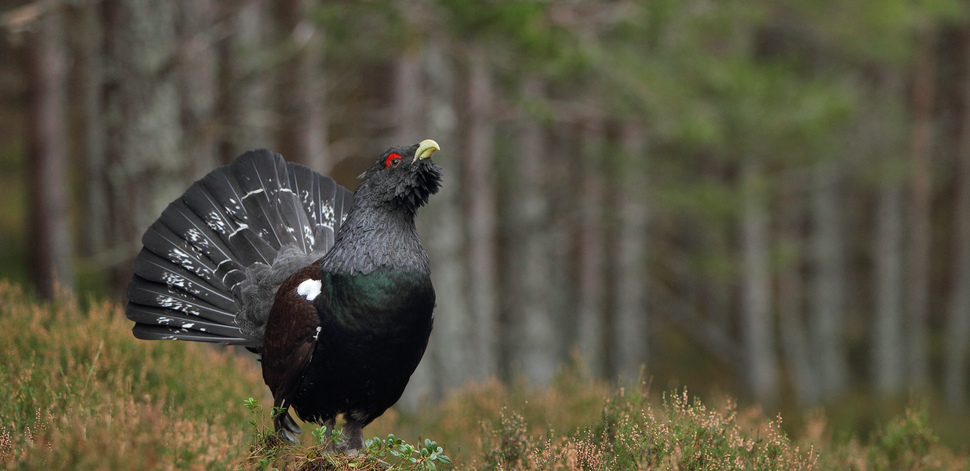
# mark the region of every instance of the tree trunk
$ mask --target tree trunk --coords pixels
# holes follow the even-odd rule
[[[549,228],[549,204],[546,194],[548,179],[546,168],[548,149],[543,123],[525,112],[521,117],[516,145],[511,159],[507,186],[515,191],[516,195],[509,199],[509,235],[507,245],[507,270],[504,276],[503,296],[507,299],[506,306],[508,321],[503,332],[502,341],[506,365],[515,362],[518,370],[505,375],[508,380],[520,374],[539,384],[548,384],[553,378],[559,359],[559,347],[557,336],[561,334],[551,299],[552,269],[550,265],[551,251]],[[522,86],[522,94],[531,99],[540,99],[544,93],[542,82],[534,78],[528,78]]]
[[[83,169],[85,180],[84,190],[83,233],[83,253],[97,261],[107,247],[109,214],[108,207],[105,153],[105,139],[102,109],[103,73],[102,46],[102,30],[100,4],[96,2],[81,2],[75,7],[78,23],[75,36],[77,47],[77,72],[76,85],[78,92],[77,102],[80,109],[81,159],[84,163]]]
[[[946,401],[952,407],[965,408],[967,399],[967,358],[970,339],[970,88],[965,83],[970,74],[970,29],[965,29],[958,34],[957,49],[961,55],[956,81],[961,85],[958,91],[957,119],[959,123],[956,154],[954,186],[955,190],[954,200],[951,278],[953,282],[946,323],[945,348],[943,371],[943,390]]]
[[[477,48],[471,48],[465,58],[468,65],[466,107],[463,113],[466,132],[460,155],[462,189],[460,197],[465,217],[466,271],[464,291],[469,302],[474,320],[474,337],[466,347],[476,353],[476,363],[467,366],[476,373],[471,377],[482,379],[487,373],[496,371],[493,355],[495,343],[496,319],[498,292],[496,288],[497,228],[495,182],[492,143],[494,132],[494,121],[491,110],[495,99],[490,71],[485,54]]]
[[[105,24],[106,69],[112,72],[106,76],[105,111],[105,125],[108,138],[106,149],[112,220],[112,244],[123,256],[118,257],[114,278],[115,286],[120,291],[131,276],[131,259],[138,250],[141,235],[169,202],[175,199],[190,181],[185,174],[186,158],[180,146],[182,141],[178,90],[173,69],[176,65],[175,4],[164,0],[103,0]]]
[[[29,225],[29,263],[31,278],[38,293],[44,299],[52,299],[57,284],[73,287],[73,241],[68,202],[69,183],[65,177],[67,163],[66,94],[66,71],[67,67],[64,25],[61,8],[55,7],[44,13],[36,20],[36,29],[28,38],[28,70],[30,93],[28,132],[29,157],[28,161],[29,195],[28,221]]]
[[[743,209],[740,237],[742,269],[741,282],[741,340],[746,365],[745,380],[750,393],[757,400],[771,404],[775,401],[777,392],[776,369],[776,357],[774,343],[774,325],[770,310],[771,303],[770,298],[771,288],[768,260],[768,217],[765,198],[760,188],[761,176],[758,162],[745,161],[742,170],[742,187]]]
[[[424,95],[421,80],[421,67],[419,51],[404,50],[394,63],[394,102],[391,110],[394,116],[392,145],[401,145],[405,143],[416,143],[425,138],[423,128],[423,121],[415,118],[423,116],[423,109],[422,102]]]
[[[241,115],[244,108],[241,97],[241,63],[238,50],[242,28],[240,28],[242,14],[240,9],[235,9],[231,12],[226,11],[222,13],[223,18],[219,26],[219,38],[216,42],[217,58],[217,92],[215,100],[216,140],[216,148],[219,162],[226,165],[237,155],[241,154],[239,144],[235,139],[242,120]]]
[[[810,296],[812,313],[810,327],[817,374],[816,380],[823,400],[828,401],[844,391],[847,385],[847,364],[844,332],[846,320],[845,295],[845,250],[843,238],[842,199],[840,195],[841,167],[838,162],[820,164],[814,171],[814,185],[812,197],[813,231],[811,253],[814,269]]]
[[[581,213],[576,195],[582,193],[582,171],[578,170],[581,159],[577,154],[582,142],[574,126],[559,122],[545,126],[539,116],[533,116],[548,137],[542,140],[545,158],[543,162],[546,202],[548,209],[548,225],[550,278],[546,285],[548,292],[546,304],[551,311],[550,316],[558,322],[555,357],[560,361],[572,361],[576,359],[579,324],[580,286],[582,231]],[[538,79],[531,79],[523,84],[526,107],[531,102],[543,103],[549,100],[546,84]]]
[[[581,131],[581,142],[577,165],[574,171],[580,172],[580,198],[578,202],[579,217],[578,278],[578,345],[580,353],[589,366],[594,375],[602,375],[605,367],[603,351],[605,300],[606,291],[605,248],[604,212],[606,193],[602,162],[606,138],[603,122],[584,122]]]
[[[322,93],[324,89],[322,59],[323,33],[307,18],[311,4],[310,0],[283,0],[273,3],[272,11],[276,26],[280,45],[279,50],[285,57],[277,67],[276,100],[277,125],[276,130],[276,144],[278,151],[289,160],[303,163],[318,172],[326,174],[332,166],[327,146],[327,124]]]
[[[222,12],[220,38],[217,42],[218,58],[218,91],[216,104],[217,142],[219,159],[224,165],[247,149],[273,147],[268,133],[270,125],[265,110],[270,109],[271,82],[265,78],[271,74],[262,55],[255,52],[266,48],[269,25],[265,18],[265,6],[263,2],[250,1],[237,7],[227,3],[222,6],[233,10]],[[319,172],[327,172],[327,168],[315,169]]]
[[[613,253],[615,276],[610,276],[615,309],[608,345],[613,351],[614,371],[628,381],[637,380],[642,366],[648,363],[649,332],[648,313],[646,308],[647,286],[646,256],[649,242],[648,223],[648,181],[645,137],[641,125],[632,121],[623,124],[620,130],[620,164],[614,163],[615,189],[618,208],[616,249]]]
[[[882,189],[878,202],[875,241],[875,249],[876,313],[873,344],[874,364],[873,382],[877,391],[883,395],[898,392],[904,384],[904,363],[903,332],[904,324],[901,297],[903,289],[902,250],[902,190],[897,182],[887,182]]]
[[[933,149],[933,128],[932,119],[935,90],[935,30],[927,28],[919,33],[914,69],[913,100],[913,130],[910,160],[910,198],[908,212],[910,235],[907,248],[908,278],[906,282],[905,355],[905,373],[909,382],[917,387],[928,387],[927,324],[930,276],[930,235],[931,161]]]
[[[781,210],[779,226],[780,237],[787,256],[778,273],[778,295],[777,302],[779,317],[779,328],[782,354],[791,378],[797,405],[806,406],[818,404],[821,396],[819,383],[813,363],[818,351],[811,348],[810,340],[804,319],[804,290],[805,280],[802,274],[803,270],[805,246],[801,229],[805,215],[804,198],[799,187],[789,199],[780,203]]]
[[[217,158],[215,131],[214,101],[217,58],[211,33],[211,26],[215,21],[215,6],[211,0],[178,0],[178,17],[176,21],[178,40],[178,82],[181,112],[181,124],[183,131],[183,152],[189,156],[189,177],[193,180],[200,178],[216,166]]]

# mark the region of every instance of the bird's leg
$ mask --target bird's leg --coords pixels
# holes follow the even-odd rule
[[[329,442],[325,448],[325,453],[335,453],[338,449],[338,445],[336,442],[337,438],[334,434],[335,418],[331,418],[323,421],[322,425],[326,427],[326,433],[330,438]]]
[[[341,444],[341,448],[348,456],[355,456],[363,447],[363,423],[356,420],[348,414],[346,418],[346,423],[344,429],[344,439]]]

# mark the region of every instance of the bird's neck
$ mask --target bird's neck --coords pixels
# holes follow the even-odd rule
[[[331,273],[345,275],[368,274],[380,269],[410,271],[428,273],[429,269],[428,257],[421,245],[414,222],[414,213],[406,210],[369,207],[361,207],[352,209],[336,234],[334,246],[323,259],[323,270]]]

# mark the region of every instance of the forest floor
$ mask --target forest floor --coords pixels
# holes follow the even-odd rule
[[[439,402],[408,413],[392,409],[364,431],[371,438],[358,456],[322,453],[331,438],[322,430],[305,423],[302,445],[284,445],[270,432],[269,398],[253,358],[225,348],[178,342],[145,342],[134,340],[120,305],[96,301],[81,302],[66,293],[51,303],[35,303],[20,288],[0,280],[0,381],[0,469],[359,469],[591,469],[602,470],[625,469],[969,469],[967,449],[956,450],[942,443],[929,423],[927,401],[913,401],[865,433],[838,430],[820,409],[805,414],[792,424],[783,423],[781,416],[769,417],[757,406],[740,406],[730,397],[699,399],[682,390],[652,392],[646,384],[623,386],[590,380],[579,363],[563,369],[549,388],[539,389],[524,383],[507,385],[495,380],[466,385]]]

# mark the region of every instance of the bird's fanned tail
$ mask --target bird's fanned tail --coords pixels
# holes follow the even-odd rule
[[[128,286],[127,317],[137,323],[132,330],[136,337],[144,339],[172,339],[224,343],[259,347],[262,343],[262,332],[276,286],[292,272],[323,255],[333,244],[335,233],[350,207],[352,194],[331,180],[301,165],[285,162],[282,157],[267,150],[255,150],[239,156],[229,165],[214,170],[195,183],[178,199],[169,205],[142,237],[143,247],[134,262],[134,275]]]

